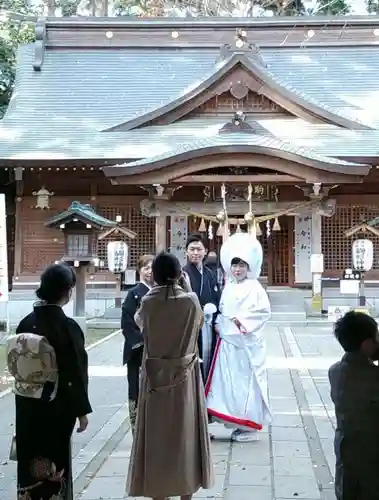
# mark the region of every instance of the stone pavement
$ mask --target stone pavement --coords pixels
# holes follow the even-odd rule
[[[333,337],[330,325],[284,327],[270,323],[266,328],[268,347],[269,384],[270,400],[274,418],[271,426],[262,433],[260,442],[250,443],[230,443],[229,434],[221,425],[212,425],[216,440],[211,444],[216,477],[215,486],[210,490],[199,491],[195,498],[234,500],[289,500],[295,498],[299,500],[331,500],[335,498],[333,480],[334,461],[333,448],[333,429],[334,421],[333,408],[330,400],[327,368],[340,357],[341,351]],[[79,500],[124,500],[125,480],[131,446],[131,434],[128,432],[97,472],[79,497]]]
[[[97,470],[128,430],[127,409],[126,404],[127,384],[125,371],[122,367],[122,349],[123,341],[120,333],[105,342],[98,345],[89,350],[90,382],[90,396],[94,412],[90,417],[89,427],[84,434],[74,434],[73,445],[73,462],[74,486],[75,490],[81,491],[86,487],[93,472]],[[11,440],[14,429],[14,399],[12,393],[0,398],[0,500],[14,500],[16,493],[16,465],[8,460]]]

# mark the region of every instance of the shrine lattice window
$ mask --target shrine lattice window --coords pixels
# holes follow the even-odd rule
[[[136,205],[112,202],[112,206],[108,206],[104,203],[100,203],[98,209],[99,213],[105,217],[112,220],[116,220],[116,216],[120,215],[122,218],[122,225],[138,234],[134,240],[122,235],[116,237],[103,240],[98,242],[98,256],[100,260],[104,262],[105,267],[107,267],[107,245],[109,241],[116,240],[121,240],[127,242],[129,249],[129,266],[135,268],[139,257],[144,254],[155,254],[155,218],[143,216],[140,212],[140,207]]]
[[[325,270],[343,270],[352,267],[352,252],[351,250],[353,241],[361,237],[367,237],[372,240],[374,249],[374,258],[373,269],[379,269],[379,238],[374,235],[366,236],[359,233],[349,238],[344,236],[345,231],[367,220],[373,219],[379,216],[379,206],[337,206],[335,214],[331,217],[322,217],[322,251],[324,255],[324,262]]]
[[[90,247],[89,235],[68,235],[67,237],[68,249],[67,247],[68,252],[68,256],[73,257],[84,257],[89,255],[89,245]]]

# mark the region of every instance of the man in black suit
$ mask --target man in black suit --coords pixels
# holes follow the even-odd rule
[[[135,424],[139,392],[139,378],[142,361],[144,341],[139,328],[135,322],[134,317],[140,305],[141,300],[148,292],[152,285],[152,274],[151,267],[154,256],[150,255],[144,255],[139,259],[137,267],[140,279],[139,283],[129,290],[122,306],[121,328],[125,339],[123,353],[123,364],[127,366],[128,389],[129,409],[130,421],[133,433]]]
[[[193,292],[195,292],[203,309],[206,304],[213,304],[218,309],[220,298],[220,290],[214,273],[203,263],[207,253],[206,247],[201,235],[193,234],[188,237],[186,244],[186,252],[188,261],[183,269],[188,275]],[[200,357],[203,361],[202,366],[202,372],[205,383],[207,379],[216,342],[216,335],[213,327],[212,338],[209,338],[206,334],[206,329],[203,328],[199,336],[199,353]],[[213,316],[213,325],[217,315],[217,311]]]

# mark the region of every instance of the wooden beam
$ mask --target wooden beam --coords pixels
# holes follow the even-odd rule
[[[199,213],[211,216],[216,216],[223,208],[222,202],[202,202],[196,201],[174,202],[145,199],[141,201],[140,206],[142,215],[149,217],[168,216],[175,215],[179,216],[188,215],[191,213]],[[255,215],[263,215],[291,209],[291,215],[295,215],[302,212],[298,205],[307,201],[284,202],[260,201],[252,202],[252,210]],[[227,206],[229,216],[243,216],[248,210],[248,201],[228,201]],[[314,206],[319,210],[322,215],[329,216],[334,213],[335,203],[333,198],[314,202]]]
[[[20,180],[16,180],[16,197],[15,220],[15,239],[14,246],[15,244],[14,257],[14,278],[19,277],[22,271],[22,254],[23,244],[22,221],[22,209],[21,205],[24,192],[24,183],[22,179],[22,174],[20,174]]]
[[[185,184],[199,184],[201,185],[206,184],[239,183],[243,184],[252,183],[270,183],[268,184],[284,183],[303,182],[303,179],[293,176],[281,174],[275,175],[265,174],[267,175],[234,175],[189,175],[173,180],[172,183]]]

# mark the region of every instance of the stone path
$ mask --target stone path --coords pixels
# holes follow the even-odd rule
[[[230,433],[219,425],[212,425],[216,440],[211,444],[216,477],[215,486],[210,490],[199,491],[195,498],[234,500],[330,500],[334,499],[333,472],[334,468],[333,439],[334,414],[329,395],[327,368],[340,357],[341,351],[332,335],[330,325],[285,327],[269,324],[266,329],[268,348],[269,382],[270,400],[274,416],[272,425],[262,433],[260,442],[250,443],[231,443],[229,439]],[[125,480],[131,446],[131,434],[128,432],[93,477],[80,496],[78,500],[124,500]]]

